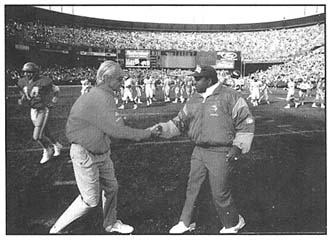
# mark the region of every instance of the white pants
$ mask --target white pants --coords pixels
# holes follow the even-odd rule
[[[146,96],[146,98],[152,98],[153,96],[153,89],[150,87],[146,86],[145,90]]]

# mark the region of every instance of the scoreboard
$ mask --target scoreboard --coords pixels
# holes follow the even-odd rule
[[[134,68],[150,68],[150,50],[125,50],[125,67]]]

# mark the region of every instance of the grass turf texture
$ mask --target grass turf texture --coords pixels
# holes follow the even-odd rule
[[[278,88],[271,97],[271,105],[264,104],[254,108],[249,104],[256,121],[256,133],[251,152],[243,156],[236,163],[232,176],[233,194],[241,214],[245,217],[247,224],[241,234],[326,234],[326,125],[325,110],[312,108],[309,102],[297,109],[284,109],[286,92]],[[65,148],[61,155],[43,165],[39,164],[42,152],[37,144],[31,140],[32,126],[29,116],[29,109],[17,106],[15,97],[9,97],[6,101],[6,224],[7,234],[47,234],[51,226],[78,194],[78,189],[73,183],[74,177],[68,150],[69,145],[64,134],[64,128],[71,106],[79,94],[79,88],[71,87],[62,87],[59,102],[52,111],[49,122],[51,131],[64,144]],[[190,157],[194,146],[184,135],[170,141],[161,139],[138,143],[127,141],[115,141],[111,151],[119,184],[118,207],[118,218],[135,227],[133,234],[168,234],[169,229],[178,222],[184,202],[190,164]],[[160,121],[167,121],[176,115],[182,104],[176,104],[159,102],[150,107],[140,105],[138,110],[119,110],[126,118],[126,124],[139,128],[146,128]],[[196,222],[196,230],[188,234],[218,234],[221,226],[215,211],[208,182],[204,181],[197,201],[192,220]],[[64,234],[103,234],[101,208],[97,207],[86,216],[76,221],[65,229]],[[157,97],[161,99],[160,93]]]

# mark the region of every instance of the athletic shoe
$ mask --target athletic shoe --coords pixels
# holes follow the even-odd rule
[[[287,105],[283,108],[289,109],[290,107],[290,105]]]
[[[58,142],[57,142],[53,145],[54,149],[54,152],[53,156],[59,156],[61,153],[61,149],[64,147]]]
[[[313,108],[317,108],[318,107],[314,102],[312,105]]]
[[[325,105],[323,104],[321,104],[321,108],[325,109]]]
[[[134,228],[131,226],[123,223],[119,220],[117,220],[113,226],[109,226],[105,228],[105,231],[108,232],[116,232],[124,234],[128,234],[133,232]]]
[[[122,105],[117,109],[119,109],[123,110],[124,109],[124,105]]]
[[[245,222],[244,218],[240,215],[239,216],[239,221],[237,225],[233,227],[227,228],[225,228],[225,227],[220,230],[220,234],[234,234],[238,233],[238,231],[244,227],[246,223]]]
[[[297,108],[300,104],[301,103],[295,103],[295,108]]]
[[[192,231],[196,229],[195,228],[196,224],[194,223],[190,224],[189,227],[186,227],[183,221],[180,221],[179,223],[171,228],[169,232],[171,234],[181,234],[188,231]]]
[[[136,104],[135,103],[133,109],[136,110],[138,108]]]
[[[43,156],[41,160],[40,159],[40,164],[43,164],[50,160],[53,155],[53,151],[52,148],[49,147],[43,150]]]

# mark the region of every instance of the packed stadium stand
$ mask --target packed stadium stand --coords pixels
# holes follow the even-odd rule
[[[308,51],[324,46],[325,30],[325,13],[302,18],[268,23],[247,24],[207,25],[141,23],[106,20],[75,16],[36,8],[31,6],[6,6],[6,67],[8,74],[8,78],[17,76],[19,68],[25,60],[30,59],[37,61],[49,76],[51,70],[56,81],[70,82],[72,77],[87,78],[87,74],[93,77],[92,70],[100,62],[107,59],[115,60],[127,68],[138,66],[129,65],[127,50],[137,50],[142,52],[137,54],[147,54],[148,66],[141,65],[140,68],[161,69],[175,68],[192,69],[200,63],[213,65],[220,57],[217,52],[239,53],[237,61],[230,65],[228,59],[222,59],[221,68],[238,68],[244,76],[261,69],[271,68],[273,72],[278,72],[281,67],[272,63],[291,65],[300,58],[309,58],[309,63],[313,54],[308,54]],[[322,53],[320,57],[313,57],[313,63],[318,58],[324,62]]]

